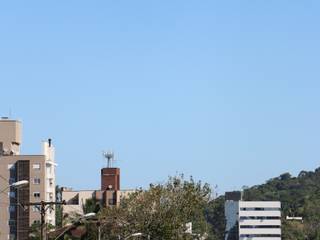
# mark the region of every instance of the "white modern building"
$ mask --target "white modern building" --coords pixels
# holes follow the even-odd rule
[[[241,195],[234,194],[235,192],[231,193],[226,193],[225,211],[226,221],[226,233],[225,240],[281,240],[281,203],[277,201],[242,201],[241,198],[237,199]]]
[[[56,182],[55,175],[57,163],[56,165],[55,160],[55,149],[53,145],[51,143],[51,139],[48,140],[50,141],[44,141],[42,147],[43,154],[45,157],[45,201],[48,202],[54,202],[56,199],[56,188],[55,190]],[[46,214],[46,223],[50,224],[54,226],[55,226],[55,208],[53,205],[52,208],[48,209],[47,213]]]

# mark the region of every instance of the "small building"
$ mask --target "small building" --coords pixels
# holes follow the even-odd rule
[[[281,203],[278,201],[243,201],[241,196],[241,192],[227,192],[225,196],[225,205],[226,227],[226,231],[225,240],[281,240]]]

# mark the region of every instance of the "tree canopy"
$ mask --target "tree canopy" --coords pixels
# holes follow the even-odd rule
[[[186,180],[183,176],[171,177],[164,184],[151,184],[149,189],[145,190],[140,189],[122,201],[120,206],[116,208],[100,208],[96,222],[87,223],[86,227],[88,231],[85,239],[97,239],[97,223],[101,224],[102,239],[123,239],[135,233],[141,233],[143,238],[168,240],[191,239],[202,239],[223,240],[225,228],[224,201],[223,195],[215,199],[211,199],[211,190],[208,184],[204,184],[195,181],[191,178]],[[282,239],[287,240],[320,240],[320,167],[314,171],[303,171],[296,177],[288,173],[282,174],[278,177],[270,179],[263,184],[245,188],[243,199],[249,201],[282,201]],[[186,223],[191,222],[193,226],[193,235],[187,233]],[[286,220],[287,216],[303,217],[303,221],[294,221]],[[87,208],[94,206],[89,200]]]
[[[135,233],[143,233],[143,235],[148,236],[152,239],[193,239],[191,234],[187,233],[186,223],[192,222],[193,230],[193,234],[201,236],[207,234],[207,227],[204,212],[206,206],[210,199],[211,190],[207,184],[202,185],[201,182],[195,182],[192,178],[185,180],[183,176],[169,178],[165,184],[151,184],[149,190],[139,190],[129,196],[129,198],[122,200],[119,208],[107,208],[101,211],[100,218],[103,219],[101,227],[102,233],[107,236],[116,235],[125,238]],[[117,229],[112,234],[111,229]],[[114,227],[110,229],[110,222]]]

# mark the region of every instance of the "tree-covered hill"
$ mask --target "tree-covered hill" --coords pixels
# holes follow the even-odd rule
[[[298,176],[295,177],[286,172],[278,177],[269,180],[264,184],[258,185],[245,189],[243,195],[243,200],[254,201],[260,201],[258,200],[269,201],[274,200],[282,202],[282,223],[283,239],[294,240],[310,239],[315,240],[320,240],[320,167],[314,171],[301,171]],[[207,211],[208,220],[216,231],[216,233],[220,238],[223,234],[224,228],[220,223],[224,223],[223,204],[224,206],[223,196],[222,196],[211,203]],[[286,216],[293,217],[302,217],[304,222],[298,221],[286,220]]]
[[[280,200],[282,204],[283,227],[284,239],[320,239],[320,167],[313,172],[301,171],[297,177],[293,177],[289,173],[285,173],[276,178],[268,180],[265,184],[259,185],[249,188],[244,191],[244,200]],[[286,216],[293,217],[302,217],[304,222],[291,221],[285,220]]]

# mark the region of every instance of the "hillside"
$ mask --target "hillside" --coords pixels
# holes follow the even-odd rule
[[[283,239],[294,240],[307,239],[320,240],[320,167],[314,171],[301,171],[297,177],[292,176],[288,173],[284,173],[278,177],[270,179],[264,184],[254,186],[244,190],[244,200],[254,200],[256,201],[261,200],[265,201],[276,200],[280,200],[282,203],[282,207]],[[222,239],[223,231],[224,216],[223,211],[224,200],[223,196],[210,203],[207,212],[207,216],[208,220],[212,225],[218,239]],[[285,220],[286,216],[303,217],[303,222]]]

